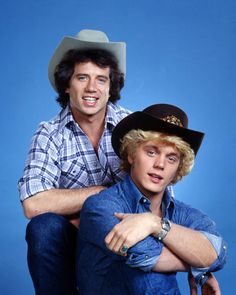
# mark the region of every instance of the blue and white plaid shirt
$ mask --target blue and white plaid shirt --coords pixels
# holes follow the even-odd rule
[[[96,185],[103,185],[108,186],[123,179],[125,174],[119,167],[120,163],[119,159],[113,150],[111,143],[111,135],[114,128],[120,120],[128,115],[130,111],[109,102],[108,104],[104,131],[99,143],[98,154],[97,156],[88,138],[81,128],[74,120],[69,107],[65,108],[55,118],[48,122],[42,122],[33,137],[23,176],[19,181],[18,185],[20,193],[20,197],[22,201],[27,198],[36,194],[42,191],[59,188],[81,188]]]

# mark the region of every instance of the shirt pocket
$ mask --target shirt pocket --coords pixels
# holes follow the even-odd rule
[[[66,188],[80,188],[89,186],[89,175],[86,168],[85,164],[77,159],[73,159],[75,160],[69,160],[62,162],[61,167],[60,186]]]

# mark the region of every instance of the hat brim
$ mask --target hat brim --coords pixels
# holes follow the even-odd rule
[[[86,49],[101,49],[106,50],[110,52],[117,58],[119,70],[125,75],[126,71],[126,43],[122,42],[94,42],[78,40],[77,38],[69,37],[64,37],[59,45],[56,49],[53,55],[49,64],[48,71],[48,76],[51,83],[54,89],[57,91],[56,89],[54,77],[55,70],[57,65],[59,64],[63,57],[66,52],[72,49],[79,49],[83,50]]]
[[[154,117],[143,112],[138,111],[131,114],[126,117],[117,124],[113,131],[112,136],[112,145],[114,150],[116,154],[120,157],[120,152],[121,141],[126,133],[127,134],[130,130],[135,129],[140,129],[144,131],[153,131],[165,133],[177,136],[181,138],[190,145],[196,155],[198,151],[204,136],[204,133],[181,127]]]

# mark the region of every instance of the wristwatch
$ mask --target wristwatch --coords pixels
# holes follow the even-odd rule
[[[162,218],[161,221],[161,225],[162,229],[161,230],[156,237],[159,241],[161,241],[165,238],[167,234],[170,230],[171,229],[171,225],[170,221],[166,218]]]

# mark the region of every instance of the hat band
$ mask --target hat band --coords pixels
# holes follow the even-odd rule
[[[180,127],[183,127],[183,125],[180,120],[181,119],[179,119],[173,115],[169,116],[167,116],[163,118],[161,118],[162,120],[172,124],[176,125]]]

